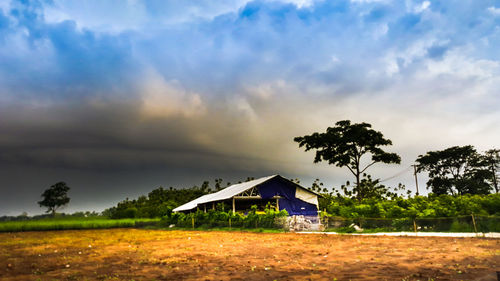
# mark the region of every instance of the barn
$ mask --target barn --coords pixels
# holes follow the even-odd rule
[[[178,207],[173,210],[175,212],[187,212],[194,211],[198,209],[203,210],[214,209],[215,205],[222,202],[231,205],[233,212],[244,212],[250,209],[250,206],[255,205],[262,207],[270,203],[278,209],[287,211],[289,215],[318,216],[318,194],[299,185],[279,175],[273,175],[242,183],[236,184],[214,193],[205,195]]]

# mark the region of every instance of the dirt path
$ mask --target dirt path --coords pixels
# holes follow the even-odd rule
[[[500,239],[424,237],[383,237],[245,233],[237,232],[215,232],[165,231],[126,229],[106,230],[59,231],[0,234],[0,280],[336,280],[416,280],[496,280],[496,271],[500,271]]]

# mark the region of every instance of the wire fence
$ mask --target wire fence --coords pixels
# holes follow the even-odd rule
[[[480,232],[484,233],[491,232],[500,232],[500,217],[492,216],[480,216],[472,214],[468,216],[431,218],[393,218],[389,219],[383,218],[351,218],[329,217],[322,217],[321,222],[327,230],[341,232],[354,232],[358,231],[369,232],[386,232],[403,231],[426,232]]]

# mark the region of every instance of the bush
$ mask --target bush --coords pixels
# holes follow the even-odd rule
[[[474,232],[474,230],[472,225],[463,221],[460,221],[456,219],[455,218],[451,224],[449,231],[452,232]]]
[[[172,213],[163,217],[161,223],[164,227],[173,224],[179,227],[190,228],[192,227],[194,221],[194,227],[206,228],[227,227],[250,228],[284,228],[286,225],[286,218],[288,214],[285,210],[277,211],[267,207],[264,214],[257,214],[257,206],[252,206],[250,212],[246,215],[230,211],[226,212],[218,210],[211,210],[207,212],[199,210],[195,212],[187,214],[179,213]]]

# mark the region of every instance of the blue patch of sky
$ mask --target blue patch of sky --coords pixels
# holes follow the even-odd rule
[[[40,66],[42,70],[23,70],[23,64],[38,64],[21,57],[3,58],[13,66],[14,84],[24,85],[24,79],[53,85],[53,89],[64,92],[63,88],[76,92],[89,93],[96,89],[101,92],[121,81],[128,81],[147,67],[152,67],[168,80],[177,80],[187,87],[207,94],[224,92],[231,93],[247,82],[255,83],[282,79],[292,81],[309,81],[342,84],[348,89],[353,82],[349,77],[367,80],[366,74],[370,69],[380,69],[379,60],[388,48],[403,50],[424,37],[445,41],[446,45],[434,45],[427,50],[427,55],[433,59],[442,59],[450,49],[468,44],[474,45],[469,55],[499,60],[498,53],[493,46],[498,46],[499,37],[496,33],[499,17],[487,12],[487,8],[494,5],[492,1],[478,3],[469,1],[462,2],[432,1],[428,9],[431,14],[419,13],[407,8],[403,2],[379,3],[359,3],[343,0],[314,2],[310,7],[299,8],[289,3],[255,1],[248,3],[236,11],[223,13],[213,18],[197,19],[172,25],[162,25],[162,14],[155,11],[169,9],[160,2],[147,2],[147,10],[151,18],[149,23],[138,30],[111,33],[103,32],[97,28],[79,28],[76,21],[69,20],[57,23],[49,23],[44,20],[42,6],[37,2],[17,2],[11,11],[0,13],[0,38],[10,33],[27,29],[30,35],[24,36],[31,45],[33,54],[26,56],[32,60],[42,42],[48,42],[53,51],[46,54],[52,62]],[[373,34],[380,24],[388,24],[388,33],[374,40]],[[7,42],[3,42],[2,49],[15,48]],[[478,44],[483,37],[489,40],[489,45]],[[9,22],[8,17],[15,19],[17,26],[13,27]]]

